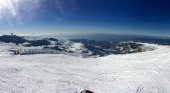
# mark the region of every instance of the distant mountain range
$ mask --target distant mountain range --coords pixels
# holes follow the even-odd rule
[[[170,39],[167,38],[153,37],[129,36],[125,36],[122,38],[120,38],[124,36],[108,36],[103,36],[103,39],[101,35],[94,37],[96,36],[89,36],[89,38],[87,39],[75,39],[65,40],[53,38],[47,38],[37,39],[29,37],[30,38],[26,37],[13,35],[2,35],[4,36],[0,36],[0,41],[6,43],[12,43],[16,44],[19,48],[13,49],[10,50],[14,52],[14,54],[38,54],[42,53],[57,54],[65,54],[77,56],[88,57],[94,56],[92,57],[98,57],[105,56],[113,54],[122,54],[133,53],[149,51],[155,50],[156,48],[151,46],[147,46],[142,43],[152,43],[165,45],[169,45],[170,43]],[[141,43],[135,43],[137,42],[143,42]]]
[[[89,40],[104,41],[119,42],[126,42],[131,41],[135,42],[150,43],[164,45],[170,45],[170,37],[157,36],[137,35],[124,35],[108,34],[91,34],[87,35],[82,35],[68,36],[68,38],[73,39],[85,39]]]

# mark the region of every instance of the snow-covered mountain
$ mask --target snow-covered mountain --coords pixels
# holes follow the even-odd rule
[[[170,93],[170,57],[170,45],[162,45],[145,43],[129,42],[121,42],[101,41],[81,39],[67,40],[61,40],[53,38],[41,38],[23,37],[12,35],[13,36],[6,35],[4,36],[0,36],[0,93],[83,93],[84,90],[89,90],[95,93]]]
[[[22,48],[24,46],[17,45],[13,43],[0,43],[0,92],[3,93],[83,93],[80,91],[86,90],[90,90],[96,93],[170,93],[170,50],[170,46],[157,45],[153,44],[141,44],[144,46],[151,46],[156,48],[155,50],[138,53],[132,53],[124,55],[111,55],[103,57],[94,58],[94,57],[89,58],[85,58],[67,55],[61,54],[47,54],[25,55],[10,55],[9,49],[14,48],[18,48],[18,47]],[[64,44],[65,50],[80,52],[88,49],[81,43],[77,43],[69,41],[61,40],[59,44]],[[30,47],[31,48],[36,48],[34,46]],[[55,42],[52,43],[56,46]]]
[[[94,57],[105,56],[113,54],[122,54],[133,53],[149,51],[155,50],[156,48],[152,46],[147,46],[141,43],[129,42],[117,42],[103,41],[87,40],[83,39],[65,40],[61,40],[53,38],[46,38],[40,39],[28,37],[22,37],[14,35],[13,36],[9,35],[3,35],[5,36],[1,36],[0,39],[1,42],[10,43],[10,42],[16,44],[16,47],[11,49],[12,52],[14,52],[14,54],[19,54],[23,55],[28,54],[64,54],[76,56],[87,57]]]

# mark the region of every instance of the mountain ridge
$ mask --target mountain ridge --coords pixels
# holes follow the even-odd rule
[[[2,42],[9,43],[13,43],[19,46],[14,49],[11,49],[12,52],[14,52],[14,54],[19,54],[23,55],[30,54],[64,54],[77,56],[86,57],[100,57],[115,54],[124,54],[142,52],[151,51],[156,49],[155,47],[147,46],[141,43],[132,42],[124,42],[98,41],[94,40],[78,39],[72,39],[68,40],[52,38],[34,39],[28,39],[22,36],[10,35],[3,35],[5,36],[0,36],[0,41]]]

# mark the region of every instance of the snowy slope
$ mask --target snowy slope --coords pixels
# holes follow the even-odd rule
[[[170,93],[170,47],[166,46],[152,45],[158,48],[156,50],[139,53],[128,54],[124,55],[112,55],[104,57],[94,58],[82,58],[78,57],[59,54],[48,54],[26,55],[16,55],[18,56],[6,55],[0,56],[0,93],[80,93],[81,90],[88,89],[97,93]],[[1,49],[6,46],[5,45],[0,48]]]
[[[63,54],[75,56],[88,57],[100,57],[107,56],[113,54],[122,54],[135,53],[149,51],[155,50],[155,47],[150,47],[152,46],[146,47],[143,44],[134,42],[127,42],[101,41],[89,40],[83,39],[65,40],[61,39],[61,40],[54,38],[44,38],[32,37],[26,36],[28,37],[13,35],[2,35],[4,36],[0,36],[0,42],[8,43],[12,43],[16,45],[15,46],[11,51],[12,53],[16,55],[18,54],[22,55],[39,54]]]

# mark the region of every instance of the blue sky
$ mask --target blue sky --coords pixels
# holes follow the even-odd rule
[[[138,34],[161,35],[170,35],[170,27],[169,29],[170,21],[170,1],[160,0],[0,0],[0,31],[2,34],[11,32],[23,34],[28,33],[34,33],[32,34],[39,33],[45,33],[68,34],[75,34],[96,33],[104,33],[108,34],[112,33],[119,34]]]

